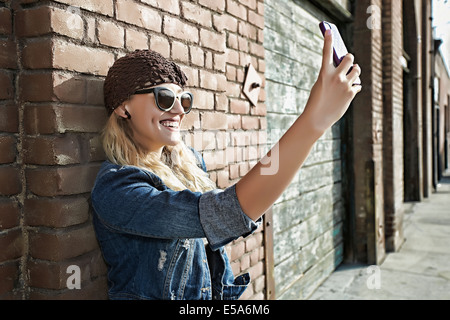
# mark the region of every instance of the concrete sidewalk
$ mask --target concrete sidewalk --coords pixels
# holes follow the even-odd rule
[[[311,295],[310,300],[405,300],[413,299],[420,300],[450,300],[450,176],[448,175],[441,181],[436,192],[422,202],[413,205],[405,214],[404,227],[405,241],[399,252],[389,253],[381,266],[377,267],[346,265],[341,266]]]

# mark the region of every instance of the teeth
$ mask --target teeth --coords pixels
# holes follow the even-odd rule
[[[166,127],[172,127],[177,128],[178,126],[178,122],[162,121],[164,122],[161,122],[162,125]]]

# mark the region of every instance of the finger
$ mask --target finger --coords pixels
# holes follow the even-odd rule
[[[361,69],[359,65],[358,64],[354,64],[352,69],[350,73],[347,75],[347,79],[348,77],[350,83],[354,83],[361,74]]]
[[[355,85],[351,87],[352,93],[353,91],[354,96],[356,95],[362,90],[362,86],[360,85]]]
[[[346,76],[348,72],[352,66],[354,61],[354,57],[352,54],[348,53],[342,60],[338,67],[337,66],[338,72],[345,72],[345,74]]]
[[[326,30],[324,37],[323,56],[322,63],[322,67],[333,65],[333,41],[332,34],[331,30]]]

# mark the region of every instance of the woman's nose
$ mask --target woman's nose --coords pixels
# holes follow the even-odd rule
[[[184,113],[184,110],[178,98],[176,98],[174,104],[174,105],[170,111],[172,113],[180,114]]]

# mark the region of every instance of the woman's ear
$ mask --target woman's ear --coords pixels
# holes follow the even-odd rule
[[[131,119],[131,115],[129,114],[128,109],[127,111],[128,106],[124,104],[121,105],[115,109],[114,110],[114,111],[118,116],[123,118],[124,119]]]

